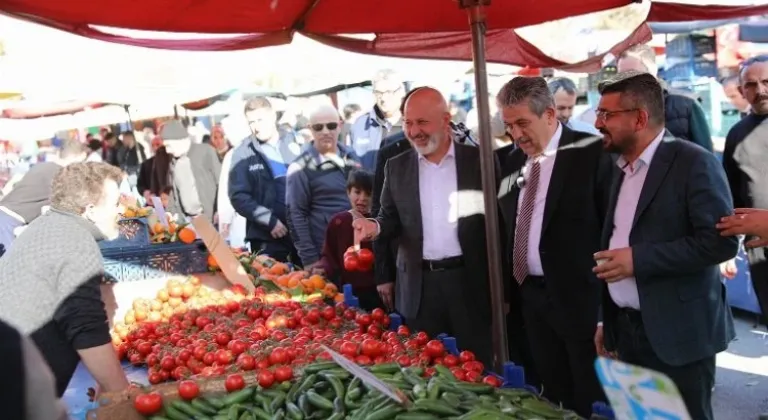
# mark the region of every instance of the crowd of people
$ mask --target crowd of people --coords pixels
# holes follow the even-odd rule
[[[456,122],[457,112],[437,89],[425,86],[408,91],[397,73],[382,70],[373,80],[375,104],[369,111],[320,106],[307,115],[311,141],[304,144],[293,130],[285,130],[269,98],[249,99],[242,112],[252,135],[234,142],[219,126],[204,141],[196,142],[179,119],[164,123],[146,151],[130,133],[87,142],[65,140],[55,160],[34,166],[0,203],[0,287],[0,345],[4,369],[2,398],[14,418],[59,418],[63,410],[54,397],[61,397],[80,360],[105,392],[130,388],[113,351],[99,285],[104,270],[97,242],[114,238],[126,193],[133,191],[147,201],[158,197],[169,211],[187,218],[203,217],[217,224],[223,237],[239,237],[253,250],[325,275],[339,284],[351,284],[364,309],[383,307],[401,314],[409,326],[432,335],[448,333],[485,363],[491,365],[491,312],[485,214],[499,211],[509,358],[524,367],[530,384],[540,387],[547,398],[588,417],[594,401],[606,400],[592,365],[597,354],[653,369],[668,375],[677,386],[692,418],[711,419],[716,357],[735,336],[720,270],[739,251],[739,235],[748,235],[751,268],[761,305],[768,304],[764,249],[768,242],[768,212],[761,132],[768,107],[768,58],[760,57],[744,63],[737,82],[751,109],[728,136],[723,165],[717,160],[699,105],[689,98],[669,92],[657,78],[649,47],[636,46],[618,57],[619,74],[601,83],[593,127],[573,118],[576,90],[570,80],[515,76],[495,96],[497,118],[504,130],[494,156],[499,206],[484,208],[479,152],[471,131]],[[374,251],[375,267],[354,271],[345,268],[344,253],[355,244]]]

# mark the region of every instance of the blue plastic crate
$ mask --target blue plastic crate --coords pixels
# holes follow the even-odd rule
[[[105,274],[108,281],[119,282],[126,282],[165,277],[171,274],[185,275],[205,272],[208,268],[207,262],[208,252],[203,242],[198,240],[191,244],[176,243],[149,245],[136,248],[128,248],[108,249],[102,251],[105,268]]]
[[[687,80],[694,79],[698,77],[718,77],[718,70],[716,61],[712,60],[706,60],[700,59],[692,62],[680,63],[664,70],[662,78],[669,81],[678,80]]]
[[[665,49],[665,53],[668,58],[697,58],[703,55],[716,53],[716,38],[712,36],[693,34],[687,35],[679,35],[670,41],[666,43]]]
[[[114,240],[106,241],[100,241],[99,246],[102,251],[109,250],[127,248],[134,248],[144,246],[150,244],[150,237],[146,218],[132,218],[120,220],[118,223],[120,226],[120,236]]]

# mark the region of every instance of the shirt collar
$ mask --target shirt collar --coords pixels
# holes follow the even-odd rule
[[[629,164],[623,156],[620,156],[617,160],[617,164],[622,170],[626,169],[634,171],[640,168],[640,167],[650,165],[654,155],[665,134],[665,129],[662,129],[658,135],[654,139],[639,156],[636,163],[632,169],[628,168]]]
[[[552,156],[557,152],[562,133],[562,125],[558,120],[558,126],[542,154],[542,155],[537,156],[540,162],[544,157]],[[531,161],[530,157],[526,160]]]

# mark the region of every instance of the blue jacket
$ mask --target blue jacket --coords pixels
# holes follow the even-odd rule
[[[271,232],[278,221],[288,226],[285,208],[285,178],[284,174],[276,174],[273,164],[266,156],[262,145],[256,140],[251,138],[245,140],[237,147],[233,153],[228,185],[228,194],[232,205],[236,212],[246,219],[246,233],[245,240],[250,241],[272,241]],[[283,162],[276,165],[284,165],[284,171],[287,172],[287,166],[299,155],[299,145],[295,141],[295,137],[287,133],[281,136],[278,146]]]

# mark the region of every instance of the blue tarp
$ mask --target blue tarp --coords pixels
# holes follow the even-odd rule
[[[649,22],[648,24],[654,34],[680,34],[698,31],[714,29],[718,27],[730,24],[748,22],[749,18],[741,18],[739,19],[705,20],[697,21],[671,22]]]

